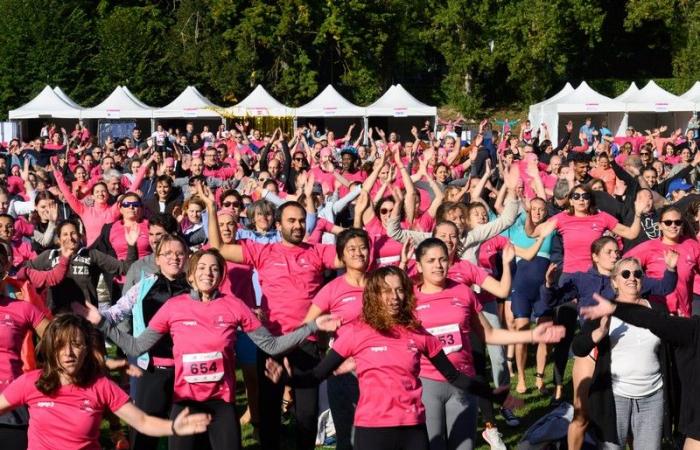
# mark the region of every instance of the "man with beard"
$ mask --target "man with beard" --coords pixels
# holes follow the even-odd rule
[[[303,322],[312,300],[323,284],[325,270],[339,267],[334,246],[303,243],[306,232],[306,211],[300,203],[292,201],[283,204],[275,211],[275,223],[281,235],[281,243],[262,244],[245,240],[238,244],[222,244],[219,234],[218,222],[213,198],[206,199],[209,218],[209,234],[212,247],[219,248],[221,253],[227,260],[252,266],[257,270],[262,290],[261,308],[266,318],[266,325],[271,333],[278,336],[298,328]],[[261,447],[269,450],[280,449],[281,404],[284,386],[272,383],[264,374],[265,362],[270,356],[258,351],[258,372],[260,383],[260,404],[266,407],[261,411],[260,426]],[[318,387],[295,389],[295,411],[297,422],[297,450],[314,450],[317,423],[318,403]],[[321,360],[319,347],[313,336],[286,356],[294,370],[311,370]]]

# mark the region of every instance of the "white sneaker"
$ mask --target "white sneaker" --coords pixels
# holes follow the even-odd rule
[[[482,433],[482,436],[486,442],[490,445],[491,450],[508,450],[501,438],[502,435],[499,433],[497,428],[487,424],[487,426]]]

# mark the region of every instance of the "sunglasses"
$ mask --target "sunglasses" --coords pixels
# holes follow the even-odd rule
[[[226,208],[236,208],[240,207],[240,204],[237,200],[236,202],[230,201],[224,201],[223,203],[222,201],[222,206]]]
[[[651,154],[648,152],[642,152],[641,151],[640,156],[648,156]]]
[[[590,200],[591,198],[591,194],[587,193],[573,193],[570,198],[574,200]]]
[[[679,227],[682,226],[683,222],[682,220],[664,220],[660,221],[666,226],[669,226],[674,225]]]
[[[139,208],[142,206],[142,202],[140,201],[135,201],[131,202],[122,202],[121,205],[122,208],[135,208],[133,209]]]
[[[293,158],[294,162],[295,161],[301,162],[304,161],[304,158]]]
[[[391,212],[393,210],[385,208],[381,208],[380,210],[380,214],[387,214]]]
[[[629,279],[631,275],[635,277],[634,278],[639,280],[642,278],[643,274],[641,270],[636,270],[632,271],[628,270],[624,270],[620,272],[620,275],[625,279]]]

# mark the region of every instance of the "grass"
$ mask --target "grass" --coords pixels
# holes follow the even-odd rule
[[[521,396],[525,401],[524,406],[516,411],[522,423],[517,427],[510,428],[503,422],[501,417],[497,415],[497,425],[508,448],[516,448],[519,441],[526,430],[536,421],[551,409],[549,396],[543,396],[535,389],[534,348],[533,352],[528,355],[528,361],[532,366],[526,370],[526,382],[529,389],[527,393]],[[293,419],[289,419],[283,423],[281,440],[282,444],[282,450],[295,449],[294,438],[295,428]],[[244,448],[252,450],[263,450],[258,442],[253,439],[251,426],[247,425],[242,427],[242,442]],[[243,388],[243,384],[240,371],[236,374],[238,379],[237,408],[240,417],[245,409],[246,403]],[[564,399],[571,399],[572,395],[570,382],[572,361],[568,362],[565,381]],[[101,441],[108,449],[110,441],[107,422],[103,420]],[[478,431],[476,440],[477,450],[489,450],[489,446],[485,442],[481,436],[481,427]],[[548,383],[548,387],[552,388],[551,384],[552,376],[552,363],[546,367],[545,378]],[[167,450],[166,440],[162,439],[158,450]],[[513,392],[515,392],[516,380],[513,376],[512,383]],[[335,447],[316,447],[322,450],[330,450]]]

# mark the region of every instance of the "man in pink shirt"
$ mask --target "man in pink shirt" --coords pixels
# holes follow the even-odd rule
[[[286,202],[277,209],[275,218],[281,237],[281,242],[270,244],[261,244],[250,241],[243,241],[238,244],[221,245],[216,238],[219,232],[217,220],[209,220],[209,233],[213,247],[218,247],[227,260],[252,266],[257,270],[262,290],[261,308],[266,318],[265,324],[274,335],[281,335],[301,326],[314,297],[323,284],[325,270],[338,268],[334,246],[305,243],[306,223],[306,212],[303,206],[296,202]],[[283,386],[270,382],[264,374],[264,364],[269,355],[259,354],[258,359],[260,386],[260,404],[266,407],[261,412],[260,434],[262,449],[279,449],[281,405]],[[295,410],[297,421],[297,450],[314,450],[318,407],[318,388],[296,388],[294,392]],[[320,352],[316,341],[309,339],[287,355],[289,362],[299,370],[311,370],[320,360]],[[212,205],[208,205],[209,217],[217,217]]]

